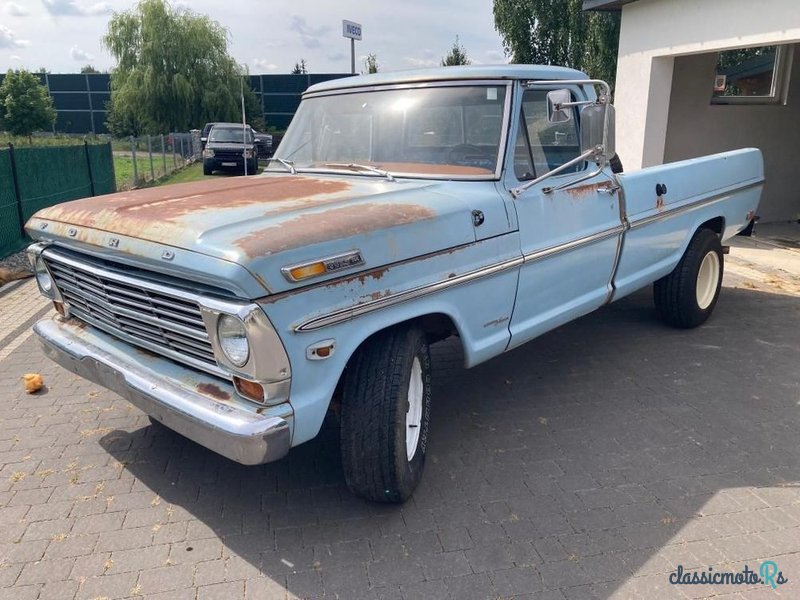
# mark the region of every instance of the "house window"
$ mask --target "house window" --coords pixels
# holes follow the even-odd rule
[[[719,53],[711,100],[711,104],[768,104],[785,102],[784,92],[787,88],[786,76],[788,72],[787,65],[792,46],[775,45],[750,48],[744,48],[724,51]]]

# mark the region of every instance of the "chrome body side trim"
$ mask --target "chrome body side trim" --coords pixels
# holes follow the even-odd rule
[[[481,278],[493,275],[500,272],[520,266],[523,262],[523,257],[515,257],[515,258],[491,265],[451,278],[420,286],[386,296],[379,299],[358,304],[307,320],[296,326],[294,330],[300,332],[313,331],[331,325],[350,320],[358,316],[383,308],[391,306]]]
[[[716,193],[707,197],[679,206],[668,208],[659,213],[655,214],[636,220],[630,221],[629,229],[634,229],[652,223],[656,221],[683,213],[705,205],[721,201],[734,192],[738,192],[763,185],[766,181],[763,179],[737,187],[733,187],[727,191]]]
[[[586,245],[598,242],[620,234],[625,230],[623,224],[612,228],[600,231],[593,234],[564,243],[539,250],[524,255],[524,259],[525,263],[543,259],[558,254]]]
[[[558,245],[494,264],[457,276],[388,295],[379,299],[358,304],[307,320],[296,326],[294,330],[298,332],[311,331],[350,320],[361,315],[463,284],[538,260],[542,260],[560,253],[585,245],[601,241],[622,233],[625,228],[622,225]]]
[[[107,388],[123,397],[143,411],[171,429],[207,448],[241,464],[254,465],[277,460],[287,453],[291,444],[290,422],[294,415],[288,402],[284,411],[277,407],[272,410],[282,416],[268,416],[260,414],[242,402],[236,401],[233,386],[218,379],[202,375],[159,358],[148,359],[165,362],[163,371],[172,371],[176,375],[171,379],[160,375],[161,368],[146,368],[128,357],[129,350],[108,351],[92,343],[92,336],[105,337],[113,343],[113,338],[102,333],[80,334],[67,324],[54,319],[44,319],[33,326],[48,357],[73,373]]]

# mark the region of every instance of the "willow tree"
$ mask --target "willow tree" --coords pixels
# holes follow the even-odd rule
[[[494,0],[493,12],[496,30],[501,34],[505,51],[513,63],[523,63],[561,65],[581,70],[594,77],[606,80],[613,86],[615,78],[619,37],[620,13],[582,11],[582,0]]]
[[[210,121],[241,121],[241,91],[243,86],[246,103],[257,118],[250,121],[258,128],[263,127],[263,115],[249,82],[243,83],[246,74],[228,53],[228,34],[226,29],[208,17],[183,8],[177,9],[164,0],[142,0],[130,10],[114,14],[109,23],[107,32],[102,41],[117,62],[111,73],[111,98],[108,123],[114,134],[159,133],[197,128]]]

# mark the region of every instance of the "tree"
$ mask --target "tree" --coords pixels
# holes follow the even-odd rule
[[[377,60],[376,54],[373,53],[369,53],[364,61],[364,65],[367,73],[370,74],[379,72],[379,66]]]
[[[31,134],[35,131],[51,129],[56,120],[56,112],[51,98],[46,88],[34,74],[24,70],[13,71],[9,69],[0,87],[0,126],[14,135],[27,136],[29,143],[32,143]]]
[[[81,74],[98,74],[101,72],[93,66],[94,65],[88,64],[84,66],[83,66],[80,71]]]
[[[549,0],[494,0],[494,13],[495,27],[502,37],[505,51],[514,63],[550,64],[561,65],[585,71],[589,76],[605,80],[613,87],[615,77],[619,37],[620,13],[582,11],[582,0],[563,0],[556,2]]]
[[[472,61],[468,58],[465,48],[460,43],[459,38],[457,35],[454,42],[448,54],[441,60],[441,66],[470,65]]]
[[[188,9],[174,9],[166,0],[142,0],[133,9],[113,14],[102,42],[118,62],[111,74],[112,96],[107,124],[114,135],[176,131],[199,127],[209,121],[241,121],[240,79],[245,73],[228,53],[228,33],[220,24]],[[246,105],[258,105],[254,92],[247,83],[244,87]]]
[[[291,69],[291,74],[308,74],[307,65],[305,59],[301,57],[300,63],[296,62],[292,70]]]

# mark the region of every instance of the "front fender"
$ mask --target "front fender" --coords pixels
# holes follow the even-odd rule
[[[293,293],[261,299],[261,304],[281,337],[290,359],[293,376],[290,398],[295,417],[292,446],[311,439],[318,433],[339,380],[350,358],[368,337],[386,328],[432,314],[443,314],[452,320],[462,341],[466,366],[472,366],[505,350],[510,338],[508,327],[515,295],[518,269],[513,263],[520,253],[516,235],[510,234],[350,277],[305,288]],[[508,263],[508,267],[466,280],[457,285],[431,286],[430,292],[390,306],[379,306],[368,312],[308,331],[298,330],[299,326],[315,318],[382,298],[389,298],[406,290],[458,279],[459,275],[490,267],[498,263]],[[308,347],[326,340],[335,340],[335,349],[331,356],[321,361],[307,358]]]

